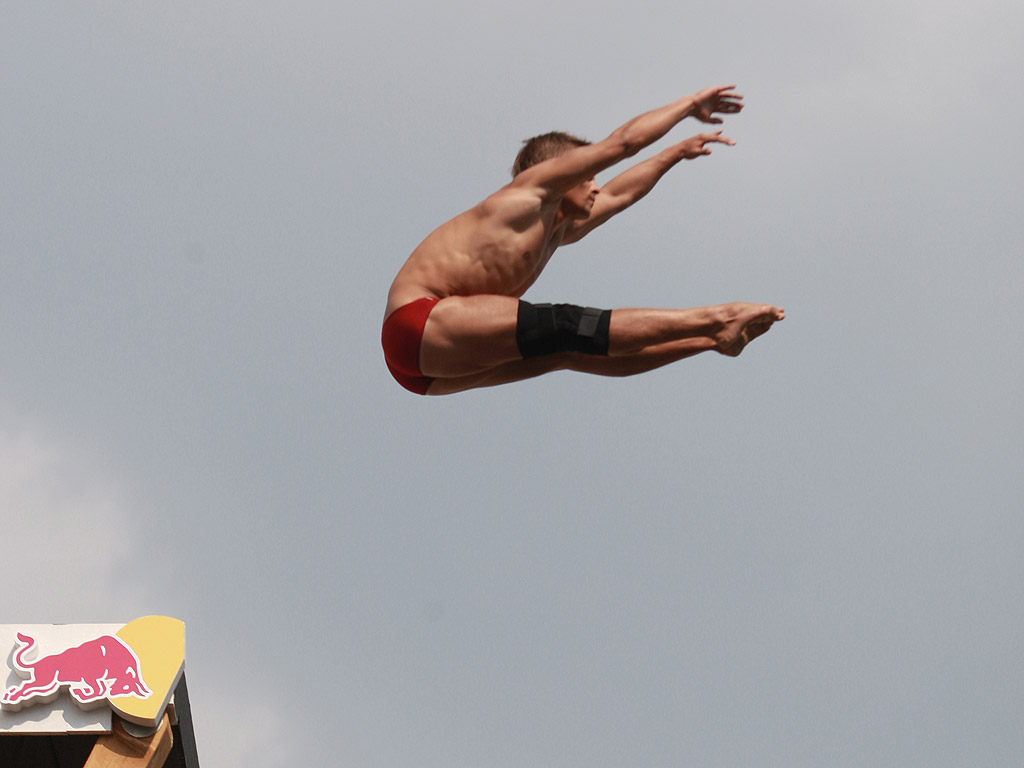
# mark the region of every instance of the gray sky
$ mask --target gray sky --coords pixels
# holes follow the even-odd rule
[[[1017,2],[668,3],[299,3],[5,4],[0,37],[0,506],[5,517],[3,622],[116,622],[160,612],[187,622],[189,683],[203,768],[331,764],[378,767],[1015,765],[1024,754],[1024,613],[1019,594],[1024,572],[1024,334],[1021,330],[1024,8]],[[748,106],[724,125],[738,145],[677,167],[642,204],[558,256],[527,298],[602,306],[691,306],[740,299],[785,305],[789,317],[735,360],[706,355],[639,377],[612,381],[568,373],[442,399],[416,398],[389,379],[378,344],[387,286],[406,256],[432,228],[504,184],[520,139],[557,128],[598,140],[630,117],[703,87],[736,82]],[[671,134],[679,140],[702,129],[690,120]]]

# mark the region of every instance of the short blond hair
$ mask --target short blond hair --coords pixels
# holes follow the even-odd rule
[[[530,167],[544,161],[561,155],[572,149],[590,144],[590,142],[570,134],[563,132],[555,131],[533,137],[524,141],[522,147],[516,157],[512,170],[513,177]]]

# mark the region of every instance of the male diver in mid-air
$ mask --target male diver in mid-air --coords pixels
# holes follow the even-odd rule
[[[706,89],[634,118],[595,144],[558,131],[527,140],[515,161],[512,181],[471,209],[442,224],[416,248],[396,276],[389,293],[381,339],[388,368],[400,385],[415,393],[439,395],[526,379],[560,369],[612,376],[639,374],[710,349],[732,357],[784,316],[784,310],[767,304],[735,303],[688,309],[597,309],[565,304],[532,304],[519,299],[534,282],[559,246],[577,241],[648,193],[668,170],[682,160],[710,154],[709,144],[735,144],[720,131],[695,135],[626,170],[599,188],[593,177],[656,141],[687,116],[712,125],[723,121],[714,115],[739,113],[744,103],[732,85]]]

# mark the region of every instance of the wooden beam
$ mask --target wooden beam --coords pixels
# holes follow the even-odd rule
[[[82,768],[162,768],[173,744],[173,737],[169,717],[165,714],[161,723],[152,735],[141,738],[134,737],[126,732],[120,719],[114,716],[112,733],[98,738],[88,760]]]

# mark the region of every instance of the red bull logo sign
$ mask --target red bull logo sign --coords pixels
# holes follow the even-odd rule
[[[69,727],[60,730],[52,723],[41,730],[65,732],[84,729],[73,726],[73,721],[83,719],[70,712],[69,702],[82,713],[104,708],[109,711],[98,723],[83,730],[108,730],[110,711],[137,725],[155,726],[160,720],[184,669],[184,624],[168,617],[150,616],[122,625],[0,627],[0,644],[5,636],[15,641],[8,654],[8,684],[0,689],[0,730],[39,730],[31,725],[48,716],[31,711],[54,707]]]
[[[72,698],[82,705],[89,706],[108,697],[134,696],[144,700],[153,694],[142,680],[139,660],[134,651],[118,637],[107,635],[86,642],[76,647],[32,661],[25,659],[35,647],[35,638],[18,632],[17,636],[20,647],[13,657],[13,665],[18,674],[27,680],[24,684],[8,689],[0,699],[3,708],[16,711],[27,704],[54,700],[63,687],[67,687]]]

